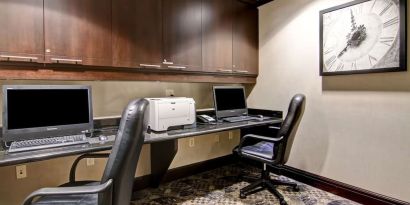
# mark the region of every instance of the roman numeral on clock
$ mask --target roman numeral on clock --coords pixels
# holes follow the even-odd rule
[[[325,64],[327,65],[328,69],[329,69],[333,66],[336,61],[336,56],[334,55],[331,57],[327,60],[326,60]]]
[[[344,64],[343,63],[339,63],[336,69],[336,71],[342,71],[344,67]]]
[[[395,38],[393,37],[381,37],[379,41],[381,43],[390,47],[390,45],[391,47],[393,43]]]
[[[381,16],[385,14],[394,4],[395,3],[391,2],[390,3],[386,5],[386,6],[379,14],[379,16]]]
[[[357,70],[357,62],[355,61],[356,62],[352,62],[351,69],[353,70]]]
[[[371,66],[375,65],[373,63],[374,60],[376,64],[377,61],[379,60],[377,58],[370,55],[367,57],[369,57],[369,61]]]
[[[370,11],[371,13],[375,5],[377,0],[374,0],[371,8],[370,7]]]
[[[354,11],[356,15],[360,15],[362,13],[363,9],[363,4],[358,4],[360,5],[356,5],[353,9],[353,11]]]
[[[326,55],[332,52],[333,52],[333,48],[329,48],[325,50],[324,53]]]
[[[399,23],[399,17],[395,17],[383,23],[383,27],[386,28],[390,27],[391,26]]]

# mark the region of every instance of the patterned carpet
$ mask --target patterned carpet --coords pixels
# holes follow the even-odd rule
[[[239,199],[239,190],[249,184],[243,181],[237,181],[237,176],[243,168],[238,165],[230,165],[207,172],[170,182],[162,185],[156,189],[151,188],[142,190],[136,193],[137,199],[131,204],[138,205],[165,205],[172,204],[195,205],[249,205],[270,205],[279,204],[279,202],[269,191],[265,190],[251,195],[244,199]],[[357,203],[348,200],[332,194],[298,182],[300,191],[295,193],[291,188],[285,188],[279,187],[278,190],[282,194],[289,205],[356,205]],[[260,172],[254,168],[246,168],[245,175],[257,176]],[[272,174],[272,178],[288,181],[295,181],[282,176],[277,176]]]

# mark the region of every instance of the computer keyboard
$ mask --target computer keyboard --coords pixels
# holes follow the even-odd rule
[[[231,117],[223,118],[224,121],[231,122],[239,122],[246,121],[255,120],[259,120],[259,118],[258,117],[246,116],[234,116],[236,117]]]
[[[37,150],[41,149],[57,147],[73,145],[89,143],[85,135],[83,134],[79,134],[81,135],[74,135],[57,137],[45,138],[29,140],[19,141],[12,142],[8,152],[11,153],[26,151]]]

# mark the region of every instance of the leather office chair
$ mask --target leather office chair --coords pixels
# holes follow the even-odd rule
[[[250,134],[243,136],[239,145],[234,151],[241,157],[263,163],[262,173],[260,178],[254,178],[255,182],[240,190],[240,198],[246,198],[246,196],[262,190],[266,188],[278,198],[281,205],[287,204],[282,195],[276,190],[276,186],[281,185],[293,187],[294,192],[299,190],[296,183],[285,182],[270,179],[269,172],[267,169],[266,165],[274,166],[275,168],[279,168],[287,162],[296,132],[302,117],[304,110],[305,100],[305,96],[301,94],[297,94],[292,99],[289,106],[287,115],[277,133],[276,138],[269,137]],[[251,139],[257,139],[261,141],[253,145],[246,146],[245,142]]]
[[[61,187],[51,188],[42,188],[30,194],[24,201],[24,205],[34,204],[39,205],[54,205],[58,204],[71,205],[75,204],[88,205],[129,205],[130,203],[135,172],[141,150],[144,143],[144,133],[146,129],[145,111],[148,105],[148,101],[144,99],[138,99],[129,103],[122,115],[119,129],[112,150],[107,162],[101,181],[92,183],[82,182],[74,182],[73,168],[69,178],[73,181]],[[73,167],[75,168],[79,160],[83,158],[94,157],[102,158],[109,154],[90,154],[81,157],[76,160]],[[36,197],[39,197],[37,201],[33,202]]]

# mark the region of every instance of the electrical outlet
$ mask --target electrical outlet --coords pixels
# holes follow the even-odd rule
[[[95,159],[93,158],[87,158],[86,162],[87,166],[93,166],[95,163]]]
[[[27,177],[27,174],[26,165],[18,165],[20,166],[16,166],[16,178],[18,179],[22,179]]]
[[[229,133],[229,140],[232,140],[233,138],[233,132],[231,130]]]
[[[189,138],[189,147],[194,147],[195,145],[195,138]]]
[[[166,96],[169,97],[174,97],[175,95],[174,90],[172,89],[166,89],[165,92]]]
[[[220,142],[220,136],[218,135],[213,136],[215,137],[215,142],[218,143]]]

